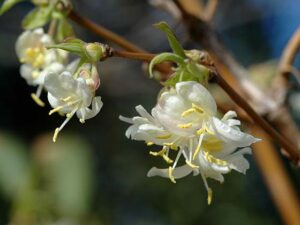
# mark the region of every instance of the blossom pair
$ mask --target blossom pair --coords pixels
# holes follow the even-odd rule
[[[195,175],[200,174],[203,180],[208,193],[208,203],[211,203],[212,195],[212,191],[207,182],[207,178],[212,178],[222,183],[224,179],[223,175],[233,170],[243,173],[249,168],[249,164],[243,155],[251,153],[249,146],[260,140],[239,130],[240,121],[236,119],[236,113],[232,111],[227,112],[220,120],[217,116],[217,107],[214,99],[205,87],[197,82],[191,81],[177,83],[175,87],[164,88],[159,96],[158,101],[150,114],[141,106],[137,106],[136,109],[140,116],[130,118],[120,117],[120,119],[131,124],[126,132],[126,136],[135,140],[145,141],[148,146],[157,145],[161,146],[161,150],[155,152],[151,150],[150,154],[154,156],[160,156],[169,164],[168,168],[160,169],[154,167],[148,171],[148,177],[157,176],[168,177],[174,184],[177,179],[187,176],[191,173]]]
[[[79,119],[82,123],[98,114],[103,104],[100,97],[95,97],[95,93],[100,84],[100,80],[96,63],[85,62],[76,60],[68,64],[68,53],[59,49],[48,49],[45,47],[55,44],[50,35],[44,33],[43,29],[39,28],[34,30],[28,30],[22,33],[18,39],[16,45],[16,51],[21,63],[20,72],[22,77],[26,80],[29,85],[38,86],[37,91],[31,95],[37,104],[41,106],[46,105],[40,98],[43,88],[48,92],[48,100],[53,109],[48,113],[50,115],[56,112],[66,116],[65,120],[60,127],[56,128],[52,141],[56,141],[57,135],[71,118],[76,114]]]

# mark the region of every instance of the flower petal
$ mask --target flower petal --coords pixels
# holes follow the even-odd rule
[[[173,177],[176,179],[182,178],[188,175],[193,171],[191,167],[187,165],[183,165],[185,166],[175,167],[172,173]],[[169,178],[169,169],[159,169],[155,167],[154,167],[150,169],[147,174],[148,177],[159,176],[167,178]]]

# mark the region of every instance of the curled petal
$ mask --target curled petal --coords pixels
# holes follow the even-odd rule
[[[82,108],[77,111],[77,117],[84,120],[89,119],[96,116],[100,111],[103,105],[103,102],[101,101],[101,97],[97,96],[98,97],[94,97],[92,101],[92,107],[91,109],[87,107],[86,108]]]
[[[176,90],[178,94],[179,95],[184,99],[185,99],[201,107],[202,108],[211,115],[215,115],[217,111],[217,107],[216,103],[214,99],[210,93],[204,86],[199,83],[192,81],[189,81],[185,82],[180,82],[176,84]]]
[[[187,165],[183,165],[185,166],[175,167],[172,173],[173,177],[176,179],[182,178],[188,175],[193,171],[191,167]],[[169,169],[159,169],[155,167],[152,167],[147,174],[148,177],[159,176],[167,178],[169,177]]]
[[[256,138],[251,135],[250,135],[238,130],[231,127],[227,124],[215,117],[213,117],[212,120],[212,127],[217,136],[222,140],[226,142],[233,142],[236,147],[244,147],[249,146],[254,143],[258,141],[260,141],[260,139]]]

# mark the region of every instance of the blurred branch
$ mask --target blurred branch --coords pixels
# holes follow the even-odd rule
[[[289,154],[290,159],[296,164],[300,163],[300,158],[299,154],[296,150],[298,146],[293,146],[292,142],[282,136],[266,121],[259,115],[255,112],[253,108],[248,104],[246,100],[241,97],[222,77],[221,75],[217,74],[217,82],[231,98],[234,102],[246,112],[253,120],[253,121],[265,131],[273,138],[273,140],[278,142]]]
[[[299,199],[291,181],[283,165],[282,161],[273,146],[269,139],[269,136],[258,128],[257,126],[252,126],[252,132],[254,135],[263,139],[264,140],[253,145],[254,150],[253,152],[257,163],[260,169],[266,185],[270,192],[273,200],[276,205],[279,212],[283,220],[285,225],[295,225],[299,224],[300,218],[300,210]]]
[[[300,28],[298,28],[289,41],[284,50],[280,60],[277,73],[272,84],[271,91],[271,92],[281,104],[285,101],[287,92],[288,90],[288,84],[287,75],[291,73],[292,74],[297,77],[297,80],[299,80],[298,73],[299,75],[297,68],[296,71],[297,71],[295,74],[295,68],[293,67],[293,63],[296,56],[299,50],[300,46]]]
[[[231,83],[236,79],[234,87],[239,87],[238,92],[249,99],[254,107],[258,112],[263,113],[273,110],[277,110],[277,105],[276,101],[268,96],[253,83],[249,79],[248,73],[246,69],[239,64],[225,48],[212,28],[208,22],[192,15],[188,11],[185,4],[181,4],[181,2],[177,0],[174,0],[175,3],[181,11],[182,13],[184,23],[185,23],[191,38],[200,44],[201,44],[204,49],[207,50],[215,63],[220,73],[221,71],[225,79]]]
[[[146,52],[145,50],[128,41],[117,34],[111,31],[100,25],[95,23],[80,15],[76,12],[73,10],[69,13],[69,18],[78,24],[88,29],[94,33],[107,40],[112,42],[129,51],[136,52]]]
[[[211,21],[217,9],[217,8],[219,1],[220,0],[209,0],[205,8],[205,12],[204,13],[206,22],[207,21]]]
[[[277,127],[282,131],[287,131],[281,134],[294,146],[292,154],[296,153],[300,153],[298,146],[299,146],[298,142],[300,135],[299,131],[289,112],[286,107],[277,103],[277,99],[275,99],[258,88],[254,83],[249,80],[249,72],[239,64],[228,52],[222,44],[210,24],[188,13],[182,4],[178,0],[174,0],[175,4],[178,6],[182,13],[184,21],[191,37],[193,39],[203,46],[210,54],[214,61],[219,72],[227,82],[231,84],[239,94],[249,101],[258,113],[268,115],[272,120],[272,124]]]

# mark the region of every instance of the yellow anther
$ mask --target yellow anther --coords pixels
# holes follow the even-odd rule
[[[163,154],[162,156],[165,161],[169,164],[173,163],[173,160],[169,158],[166,154]]]
[[[173,135],[169,134],[164,135],[156,136],[157,139],[167,139],[171,137]]]
[[[67,118],[71,118],[73,114],[71,113],[67,113],[66,116]]]
[[[146,142],[147,147],[148,146],[151,146],[155,143],[151,142]]]
[[[185,124],[180,124],[176,125],[180,128],[185,129],[192,127],[193,124],[192,123],[189,123]]]
[[[38,54],[32,64],[32,66],[36,68],[41,67],[44,63],[44,58],[43,54],[39,53],[41,54]]]
[[[200,151],[201,146],[199,144],[196,149],[195,150],[195,151],[193,155],[193,161],[195,159],[197,155]]]
[[[197,130],[197,134],[200,135],[206,133],[213,135],[214,135],[214,132],[209,129],[205,124],[201,129]]]
[[[37,104],[42,107],[46,106],[45,105],[45,104],[36,94],[32,93],[31,96],[32,98],[36,103]]]
[[[53,142],[56,142],[58,134],[60,130],[59,128],[56,128],[54,132],[53,138]]]
[[[184,117],[189,115],[197,111],[195,110],[197,109],[191,108],[187,110],[182,113],[181,116]]]
[[[193,169],[199,169],[199,166],[198,166],[187,160],[186,159],[186,164],[192,168]]]
[[[192,104],[192,108],[194,109],[199,113],[204,113],[204,110],[200,107],[193,103]]]
[[[208,198],[207,196],[208,205],[210,205],[212,201],[213,193],[212,189],[210,188],[209,187],[207,191],[208,193]]]
[[[170,143],[164,143],[162,144],[168,147],[173,150],[177,150],[178,147],[173,143],[172,142]]]
[[[172,160],[165,154],[167,150],[168,149],[164,147],[163,149],[157,152],[150,151],[149,154],[153,156],[160,156],[169,164],[173,163],[173,160]]]
[[[81,118],[79,119],[80,123],[84,124],[85,122],[85,120]]]
[[[21,58],[20,62],[21,61],[23,63],[28,63],[32,65],[32,66],[36,68],[40,67],[44,64],[45,60],[44,52],[43,49],[36,47],[38,48],[27,48],[25,52],[25,57]]]
[[[67,102],[67,101],[71,100],[71,98],[73,97],[69,96],[65,98],[61,98],[61,101]]]
[[[172,173],[173,173],[173,169],[170,165],[168,172],[169,177],[172,182],[175,183],[176,183],[175,177],[174,177]]]
[[[196,112],[201,114],[204,113],[204,110],[200,107],[193,103],[192,102],[192,107],[188,109],[181,114],[182,117],[184,117]]]
[[[39,78],[38,77],[40,74],[40,72],[36,70],[34,71],[33,71],[31,75],[33,79]]]
[[[223,160],[216,158],[207,152],[205,152],[205,155],[208,162],[216,164],[222,166],[226,166],[227,164],[227,162]]]
[[[60,111],[63,107],[64,106],[59,106],[55,108],[51,110],[50,109],[49,115],[51,115],[56,112]]]

